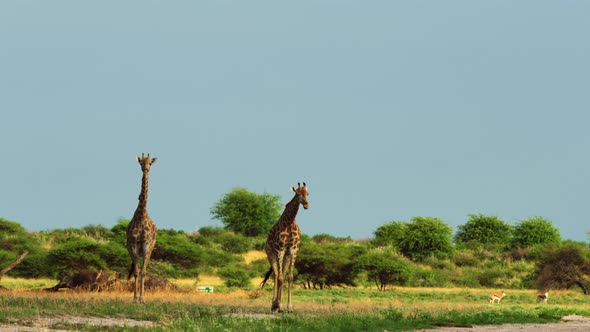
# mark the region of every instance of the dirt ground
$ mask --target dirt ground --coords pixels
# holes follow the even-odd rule
[[[46,331],[57,332],[71,332],[71,330],[50,329],[49,326],[62,323],[75,324],[87,324],[95,326],[102,326],[107,327],[111,326],[145,328],[153,327],[157,325],[149,321],[140,321],[129,319],[102,318],[94,317],[87,317],[65,316],[64,317],[38,318],[31,322],[33,326],[11,325],[0,325],[0,332],[19,332],[23,331],[30,332]]]
[[[492,325],[482,325],[470,327],[440,327],[435,329],[419,330],[421,332],[431,332],[435,331],[450,332],[512,332],[516,331],[523,332],[551,332],[582,331],[590,331],[590,317],[586,317],[573,315],[563,317],[563,322],[543,324],[514,324]],[[67,332],[66,330],[50,329],[48,327],[54,324],[64,323],[75,324],[88,324],[96,326],[112,326],[146,328],[157,326],[153,322],[147,321],[140,321],[128,319],[98,318],[86,317],[64,316],[65,317],[43,318],[39,318],[32,322],[32,326],[8,325],[0,325],[0,332],[19,332],[23,331],[28,332],[48,331],[55,332]]]
[[[491,325],[479,325],[471,327],[441,327],[434,330],[418,330],[421,332],[432,331],[455,332],[512,332],[516,331],[523,332],[554,332],[577,331],[590,331],[590,317],[587,317],[575,315],[570,315],[563,317],[563,321],[558,323],[536,324],[513,324]]]

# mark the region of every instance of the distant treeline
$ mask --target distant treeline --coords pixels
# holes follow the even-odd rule
[[[562,241],[558,232],[549,221],[539,217],[527,219],[514,226],[509,226],[495,216],[474,215],[453,235],[450,227],[439,219],[430,217],[415,217],[411,221],[386,223],[375,230],[373,239],[360,241],[323,234],[304,237],[296,265],[296,282],[302,287],[319,289],[328,287],[371,286],[384,290],[393,285],[428,287],[492,287],[505,289],[512,288],[555,288],[578,287],[587,293],[589,289],[585,280],[590,280],[590,252],[586,243]],[[27,232],[20,224],[0,218],[0,268],[9,264],[24,250],[29,252],[24,261],[9,272],[10,276],[30,278],[47,277],[58,279],[65,275],[84,269],[106,270],[126,272],[131,262],[126,247],[126,228],[129,221],[121,218],[112,228],[98,225],[34,232]],[[159,229],[149,273],[170,278],[193,278],[198,279],[199,275],[219,275],[228,287],[252,288],[251,278],[263,276],[269,266],[265,258],[246,263],[243,254],[252,250],[264,250],[266,235],[249,236],[220,227],[202,227],[198,232],[190,233],[168,229]]]

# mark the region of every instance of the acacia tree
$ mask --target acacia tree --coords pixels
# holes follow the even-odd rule
[[[554,227],[550,221],[542,217],[536,216],[538,217],[533,217],[523,220],[516,225],[514,229],[514,235],[512,241],[512,248],[525,248],[537,245],[541,245],[558,244],[562,240],[558,229]]]
[[[475,245],[479,244],[484,245],[508,245],[512,234],[512,227],[494,215],[487,216],[482,214],[470,214],[467,222],[463,225],[458,226],[458,230],[454,238],[456,243],[466,245]]]
[[[267,233],[280,216],[280,212],[282,207],[280,203],[280,196],[267,193],[259,194],[248,191],[247,189],[238,187],[225,194],[219,201],[214,204],[210,211],[214,219],[218,219],[224,224],[226,229],[243,234],[247,236],[256,236]]]
[[[586,295],[590,295],[590,252],[585,244],[568,243],[562,246],[556,246],[548,248],[541,256],[537,263],[537,274],[538,272],[537,285],[538,289],[542,290],[546,290],[554,288],[569,288],[575,285],[580,287]]]
[[[307,241],[302,246],[295,264],[297,272],[296,277],[296,281],[306,288],[322,289],[326,287],[339,286],[356,286],[355,279],[360,272],[356,267],[356,259],[367,251],[364,246],[349,244],[318,244],[312,241]]]

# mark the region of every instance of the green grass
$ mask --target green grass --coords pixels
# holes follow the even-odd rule
[[[583,294],[573,291],[554,291],[547,306],[535,303],[535,291],[518,291],[506,290],[507,296],[500,305],[488,303],[489,290],[478,289],[412,288],[398,288],[385,292],[380,292],[374,289],[339,289],[313,290],[295,289],[293,301],[295,312],[287,314],[270,314],[271,289],[264,290],[260,297],[252,298],[248,292],[240,291],[218,294],[210,294],[161,292],[147,295],[148,305],[134,305],[130,303],[132,295],[128,293],[113,293],[71,292],[55,293],[27,290],[0,292],[0,324],[14,324],[39,327],[34,323],[43,317],[92,317],[137,320],[155,322],[152,328],[96,325],[65,320],[42,327],[68,330],[109,331],[269,331],[398,331],[422,328],[432,328],[434,324],[463,324],[470,325],[516,323],[538,323],[557,322],[565,315],[574,314],[590,316],[590,305]]]

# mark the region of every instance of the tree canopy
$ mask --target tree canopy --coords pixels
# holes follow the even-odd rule
[[[267,193],[258,194],[247,190],[248,189],[238,187],[225,194],[219,201],[214,204],[210,211],[214,219],[218,219],[224,224],[226,229],[243,234],[247,236],[257,236],[267,233],[280,216],[280,212],[282,207],[280,203],[280,196]]]
[[[408,257],[417,260],[421,260],[429,256],[433,256],[439,258],[447,258],[452,252],[453,248],[451,239],[452,235],[452,228],[440,219],[433,217],[414,217],[411,222],[407,224],[403,239],[400,248],[402,253]]]
[[[550,221],[542,217],[537,216],[526,219],[517,224],[514,229],[514,234],[512,242],[512,248],[524,248],[539,245],[556,244],[561,241],[561,237],[559,231],[554,227]]]
[[[544,290],[564,288],[569,288],[572,286],[579,286],[585,294],[590,294],[590,253],[586,245],[582,245],[573,243],[567,243],[561,246],[552,246],[547,248],[543,253],[537,263],[537,270],[538,276],[536,284],[539,290]]]
[[[384,224],[378,227],[374,233],[375,239],[374,237],[373,243],[377,246],[385,246],[390,245],[399,248],[402,242],[406,232],[407,224],[403,222],[393,221],[394,222]]]
[[[455,242],[459,244],[470,245],[499,245],[508,246],[512,233],[512,227],[494,215],[470,214],[467,222],[463,225],[458,226],[458,230],[455,236]]]

